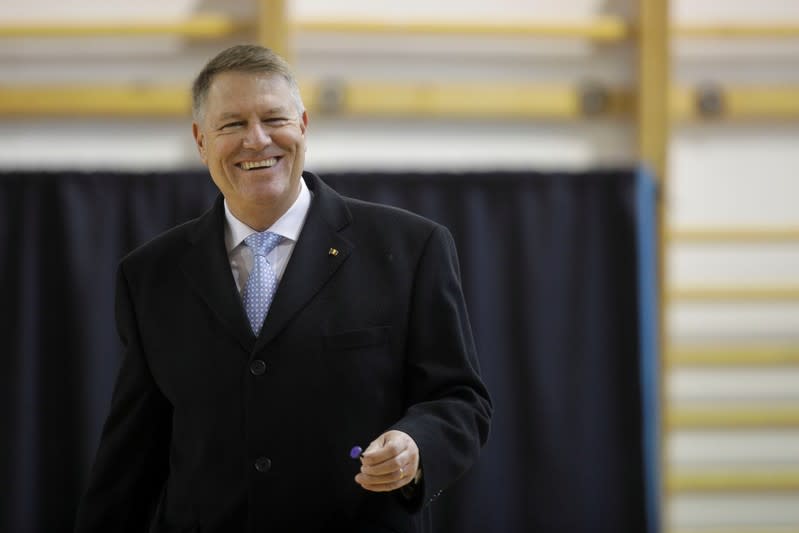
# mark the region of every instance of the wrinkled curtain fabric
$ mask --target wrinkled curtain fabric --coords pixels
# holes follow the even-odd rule
[[[581,173],[492,172],[459,174],[429,173],[321,173],[322,178],[343,194],[406,208],[446,225],[454,236],[460,255],[462,280],[485,381],[493,397],[495,409],[491,437],[477,466],[433,504],[434,525],[439,532],[543,532],[576,533],[657,531],[657,380],[654,219],[655,190],[648,173],[637,170],[605,170]],[[2,295],[2,336],[6,343],[0,363],[0,487],[0,532],[70,532],[77,502],[83,490],[108,405],[121,351],[112,316],[116,263],[125,253],[167,228],[197,216],[209,207],[217,192],[204,170],[150,174],[0,172],[0,287]]]

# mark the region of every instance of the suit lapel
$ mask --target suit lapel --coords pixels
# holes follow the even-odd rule
[[[255,338],[249,326],[232,274],[224,240],[224,214],[223,199],[220,194],[212,208],[198,220],[190,238],[193,244],[181,262],[181,267],[194,290],[198,293],[217,318],[247,352],[251,352],[255,343]]]
[[[350,215],[341,197],[311,173],[306,172],[303,177],[314,195],[306,220],[289,262],[274,298],[256,346],[256,351],[270,342],[296,314],[314,297],[352,252],[354,246],[339,233],[350,223]]]
[[[355,246],[339,233],[350,223],[350,215],[341,197],[310,172],[303,175],[314,196],[307,217],[258,339],[252,333],[232,276],[224,241],[224,212],[223,197],[219,195],[213,207],[198,220],[189,237],[193,245],[182,259],[181,267],[191,285],[222,324],[247,352],[253,353],[269,343],[301,309],[305,307],[349,256]]]

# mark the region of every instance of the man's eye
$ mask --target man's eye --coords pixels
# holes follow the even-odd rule
[[[270,118],[263,121],[266,122],[264,123],[271,125],[281,125],[285,124],[288,120],[289,119],[283,118]]]
[[[224,124],[221,129],[228,129],[237,127],[242,125],[243,123],[240,121],[235,121],[237,122],[232,122]]]

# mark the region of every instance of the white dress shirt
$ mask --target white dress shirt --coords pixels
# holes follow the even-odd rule
[[[274,270],[279,283],[282,277],[304,224],[311,202],[311,194],[305,183],[304,179],[300,178],[300,192],[297,198],[290,208],[273,224],[267,230],[285,237],[266,257]],[[252,250],[244,243],[244,239],[257,231],[235,217],[230,210],[225,199],[224,205],[225,213],[225,244],[234,280],[240,293],[245,287],[254,262]]]

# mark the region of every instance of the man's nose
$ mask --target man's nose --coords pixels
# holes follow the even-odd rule
[[[268,145],[271,144],[271,138],[269,130],[264,124],[258,122],[248,127],[245,133],[245,136],[243,140],[243,146],[248,149],[259,150]]]

